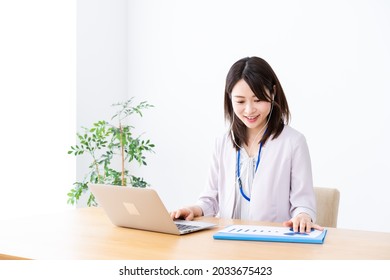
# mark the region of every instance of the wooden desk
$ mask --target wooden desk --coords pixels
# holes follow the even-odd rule
[[[201,218],[218,224],[217,228],[181,236],[177,236],[165,234],[121,228],[113,226],[100,208],[84,208],[66,212],[61,214],[40,216],[32,218],[2,222],[0,233],[0,259],[37,259],[46,260],[87,259],[91,260],[108,259],[116,260],[125,259],[182,259],[186,260],[193,259],[207,260],[214,259],[226,260],[231,259],[265,259],[269,260],[292,259],[302,260],[309,259],[333,260],[348,259],[390,259],[390,233],[386,233],[340,229],[329,228],[324,244],[306,244],[216,240],[212,238],[213,233],[227,225],[234,223],[240,224],[239,220],[227,220],[211,218]],[[279,224],[259,223],[252,224],[281,226]]]

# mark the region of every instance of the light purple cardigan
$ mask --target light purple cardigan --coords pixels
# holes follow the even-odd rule
[[[254,178],[251,196],[250,209],[250,219],[258,221],[282,222],[288,220],[302,212],[309,214],[315,223],[316,217],[316,203],[313,184],[310,155],[305,137],[299,132],[286,125],[277,139],[269,139],[262,148],[260,164]],[[232,218],[234,204],[236,169],[236,152],[232,145],[228,132],[221,137],[217,138],[211,164],[208,181],[204,190],[201,194],[197,203],[202,209],[204,216],[218,216],[222,218]]]

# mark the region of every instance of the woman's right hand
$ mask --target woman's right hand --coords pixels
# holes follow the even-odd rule
[[[187,207],[179,209],[170,213],[172,219],[177,219],[192,220],[196,217],[204,215],[202,209],[198,206],[193,206],[191,207]]]

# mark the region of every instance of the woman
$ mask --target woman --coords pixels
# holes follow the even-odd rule
[[[195,205],[182,208],[171,213],[172,218],[176,219],[180,218],[190,220],[199,216],[219,216],[223,218],[230,218],[261,221],[282,222],[286,226],[292,227],[295,232],[309,232],[313,229],[324,229],[315,223],[316,215],[316,206],[311,169],[310,157],[305,137],[299,132],[288,126],[290,114],[287,101],[281,85],[275,73],[266,61],[257,57],[249,57],[241,59],[233,64],[227,75],[224,100],[225,118],[230,125],[230,131],[221,137],[217,139],[209,176],[208,184]]]

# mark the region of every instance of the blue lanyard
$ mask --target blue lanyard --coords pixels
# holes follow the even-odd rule
[[[249,197],[245,194],[243,190],[242,183],[240,176],[240,150],[238,150],[237,153],[237,177],[239,185],[240,192],[243,197],[248,201],[250,202],[250,197]],[[262,147],[262,143],[261,141],[258,153],[258,157],[256,165],[255,171],[256,173],[260,162],[260,158]]]

